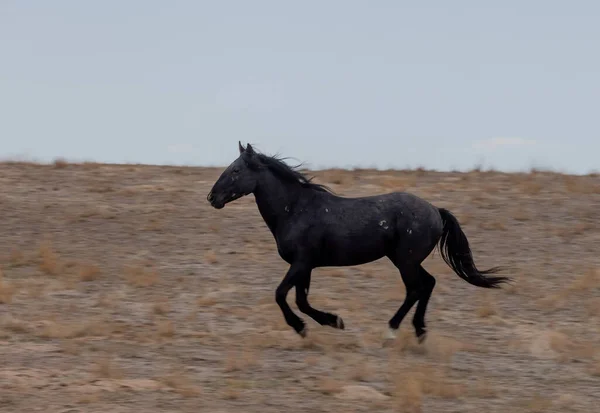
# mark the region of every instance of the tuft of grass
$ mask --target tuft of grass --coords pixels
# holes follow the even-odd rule
[[[9,304],[12,302],[12,298],[15,292],[15,289],[13,285],[9,283],[4,280],[4,276],[1,267],[0,269],[0,304]]]
[[[528,412],[540,413],[548,411],[552,406],[552,401],[549,399],[542,396],[543,395],[536,394],[530,399],[525,402],[525,407]]]
[[[60,271],[60,263],[58,254],[54,250],[50,241],[45,241],[40,245],[39,254],[39,268],[44,274],[56,276]]]
[[[247,349],[244,351],[230,352],[224,362],[224,372],[227,373],[244,371],[250,368],[255,366],[259,364],[259,359],[258,354]]]
[[[141,266],[133,265],[126,265],[124,271],[124,277],[127,283],[132,286],[137,287],[148,287],[156,285],[159,281],[159,277],[157,271],[153,268],[146,268]]]
[[[164,338],[169,338],[174,336],[175,334],[175,327],[174,323],[170,320],[159,320],[156,324],[158,336]]]
[[[68,167],[69,165],[68,161],[67,161],[63,158],[56,158],[53,162],[53,167],[56,169],[63,169]]]
[[[95,281],[100,277],[101,273],[99,267],[93,264],[83,264],[79,266],[78,273],[80,281]]]
[[[482,318],[488,318],[494,315],[497,315],[497,310],[495,304],[490,295],[486,295],[486,296],[483,302],[479,307],[476,312],[477,315]]]
[[[30,328],[27,323],[21,320],[9,316],[2,319],[0,324],[4,330],[12,333],[19,334],[26,334],[30,332]]]
[[[23,266],[27,264],[27,260],[23,252],[17,249],[14,248],[10,250],[9,261],[11,267],[19,267]]]
[[[600,287],[600,270],[594,268],[588,270],[582,275],[577,277],[569,286],[569,291],[590,291],[599,287]]]
[[[392,394],[398,403],[401,411],[409,413],[419,413],[422,411],[423,395],[423,384],[421,380],[415,376],[409,375],[406,376],[403,375],[396,377]]]
[[[100,357],[95,363],[93,367],[93,371],[95,375],[102,378],[113,379],[121,379],[124,375],[122,369],[114,363],[111,357],[105,355]]]
[[[184,373],[183,375],[179,372],[174,372],[172,373],[160,378],[157,380],[169,388],[176,393],[183,397],[196,397],[202,394],[201,388],[193,384],[191,380]]]
[[[163,315],[167,314],[170,310],[170,305],[168,299],[164,298],[159,301],[153,304],[152,308],[152,312],[157,315]]]
[[[214,250],[210,249],[212,250],[208,250],[204,255],[204,258],[207,263],[211,264],[215,264],[219,262],[218,258]]]
[[[37,337],[51,339],[70,339],[74,338],[96,336],[98,337],[111,335],[114,331],[114,327],[112,324],[102,320],[88,320],[90,321],[68,323],[52,321],[47,322],[41,331],[38,332]]]
[[[329,377],[327,377],[320,380],[319,389],[320,392],[326,395],[331,395],[336,394],[342,391],[343,386],[341,382]]]

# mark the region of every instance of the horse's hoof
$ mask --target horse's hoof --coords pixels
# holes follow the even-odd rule
[[[421,344],[426,340],[427,336],[427,330],[423,329],[418,332],[417,331],[417,335],[418,343]]]
[[[345,326],[342,318],[338,316],[337,315],[336,322],[336,326],[334,326],[338,329],[344,330],[345,328]]]
[[[392,341],[396,339],[396,334],[397,330],[395,329],[389,328],[389,329],[385,331],[383,337],[386,342]]]

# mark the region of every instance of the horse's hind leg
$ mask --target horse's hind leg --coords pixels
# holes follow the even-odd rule
[[[344,329],[345,327],[342,318],[336,315],[315,309],[308,303],[308,294],[310,286],[311,276],[311,272],[309,272],[304,274],[296,280],[295,288],[296,292],[296,303],[299,310],[312,318],[321,325],[329,326],[340,329]]]
[[[391,337],[392,338],[406,315],[419,298],[420,294],[419,265],[417,264],[406,262],[399,262],[390,256],[390,259],[399,270],[406,288],[406,296],[403,303],[388,323],[390,329]]]
[[[420,293],[417,305],[413,319],[413,325],[415,329],[416,335],[420,342],[424,341],[426,337],[425,315],[428,303],[436,283],[436,279],[421,266],[419,266]]]

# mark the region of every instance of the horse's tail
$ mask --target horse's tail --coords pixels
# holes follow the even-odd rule
[[[439,244],[439,248],[443,259],[453,270],[456,274],[464,280],[473,285],[485,288],[499,288],[499,284],[509,281],[510,279],[506,277],[496,276],[487,276],[502,270],[498,267],[494,267],[487,270],[479,270],[475,265],[469,243],[456,218],[451,212],[443,208],[438,208],[443,222],[443,232]]]

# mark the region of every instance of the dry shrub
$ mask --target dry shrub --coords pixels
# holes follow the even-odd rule
[[[524,403],[526,408],[528,412],[542,413],[548,411],[552,406],[552,401],[549,399],[542,396],[543,395],[536,394],[534,397],[528,400]]]
[[[22,251],[12,248],[9,257],[9,262],[12,268],[13,267],[18,267],[23,266],[27,264],[27,260],[25,256]]]
[[[246,349],[242,351],[232,351],[227,354],[227,357],[224,362],[224,373],[238,372],[246,370],[259,364],[259,355],[255,352]]]
[[[539,299],[537,301],[538,306],[542,309],[547,310],[558,310],[564,308],[566,304],[567,300],[564,294],[557,293],[553,293]]]
[[[170,310],[170,304],[168,300],[169,299],[163,298],[157,302],[153,304],[152,309],[153,313],[157,315],[163,315],[167,314]]]
[[[205,261],[210,264],[214,264],[218,262],[218,259],[216,254],[214,250],[210,249],[212,250],[208,250],[204,255]]]
[[[437,333],[428,333],[428,338],[424,344],[426,349],[427,355],[441,362],[450,363],[454,355],[458,352],[464,350],[473,350],[473,345],[464,344],[454,339],[436,334]]]
[[[403,191],[415,185],[417,177],[416,175],[406,175],[402,176],[385,176],[381,177],[378,181],[380,187],[386,190]]]
[[[200,387],[193,384],[191,380],[184,373],[182,376],[181,372],[174,372],[157,380],[162,383],[168,387],[173,391],[181,396],[186,397],[194,397],[199,396],[202,392]]]
[[[506,231],[507,229],[506,225],[502,222],[498,220],[494,220],[488,221],[489,220],[484,220],[479,223],[479,227],[484,230],[491,230]]]
[[[571,291],[590,291],[593,289],[600,287],[600,270],[593,268],[586,271],[583,275],[579,276],[570,284],[569,289]]]
[[[466,391],[466,387],[456,382],[447,376],[446,369],[432,365],[426,364],[419,364],[412,362],[407,365],[402,364],[392,363],[395,367],[393,374],[393,389],[392,394],[410,409],[409,411],[420,411],[422,400],[424,395],[446,399],[456,399],[462,396]]]
[[[392,392],[393,396],[398,402],[399,407],[401,407],[401,411],[409,413],[419,413],[422,411],[423,393],[423,384],[420,379],[410,374],[408,375],[399,375],[395,377],[394,388]]]
[[[497,392],[491,384],[487,379],[478,379],[475,385],[470,392],[472,396],[480,398],[493,398],[497,396]]]
[[[58,254],[54,250],[50,241],[45,241],[40,245],[39,256],[40,260],[39,265],[40,270],[45,274],[50,275],[57,275],[60,271],[60,263]]]
[[[78,404],[85,404],[85,405],[99,402],[101,399],[101,392],[93,392],[95,393],[91,393],[85,394],[79,397],[77,401]]]
[[[67,339],[90,336],[108,336],[115,331],[115,326],[107,321],[99,319],[100,320],[91,320],[82,322],[66,323],[51,321],[47,322],[43,328],[37,335],[42,338],[53,339],[58,338],[63,339]]]
[[[114,363],[111,357],[106,355],[101,357],[96,361],[94,365],[93,370],[96,376],[103,378],[112,379],[121,379],[124,375],[122,369]]]
[[[63,169],[68,167],[69,165],[69,163],[63,158],[58,158],[53,161],[53,167],[56,169]]]
[[[337,278],[344,277],[347,275],[346,270],[342,268],[326,268],[321,270],[321,271],[324,276]]]
[[[342,391],[343,386],[341,382],[330,377],[325,377],[320,380],[319,389],[320,392],[327,395],[331,395],[336,394]]]
[[[595,377],[600,377],[600,360],[595,360],[591,365],[589,369],[590,374]]]
[[[30,328],[28,324],[21,320],[14,318],[11,316],[7,316],[2,318],[0,325],[3,329],[9,332],[19,334],[25,334],[30,332]]]
[[[487,318],[497,314],[497,311],[495,303],[492,298],[488,293],[484,299],[482,304],[478,308],[476,312],[477,315],[482,318]]]
[[[12,298],[15,291],[15,289],[13,285],[9,283],[4,280],[4,276],[1,267],[0,269],[0,304],[9,304],[12,302]]]
[[[512,214],[512,218],[520,222],[529,221],[531,218],[531,214],[527,212],[524,209],[520,208],[515,210]]]
[[[566,191],[570,193],[583,194],[593,194],[598,193],[599,188],[598,183],[585,177],[581,177],[569,175],[564,175],[563,180],[565,187]]]
[[[588,315],[592,317],[596,317],[600,316],[600,298],[594,298],[589,301],[588,302],[586,306],[587,312]]]
[[[322,180],[327,183],[331,183],[337,185],[342,185],[350,183],[352,180],[352,176],[345,170],[337,168],[332,169],[322,170],[320,174]]]
[[[573,341],[566,333],[556,331],[549,334],[549,346],[557,355],[557,360],[560,362],[567,362],[576,359],[593,359],[597,353],[595,347],[592,342],[577,341]]]
[[[520,188],[523,193],[530,195],[536,195],[540,193],[543,188],[542,183],[532,175],[529,175],[527,179],[522,180],[520,184]]]
[[[373,376],[373,371],[367,362],[360,361],[352,365],[348,376],[351,380],[360,381],[366,381]]]
[[[197,303],[199,307],[210,307],[216,305],[218,302],[216,295],[211,293],[209,293],[197,299]]]
[[[173,337],[175,334],[175,328],[174,323],[170,320],[160,320],[156,323],[157,331],[157,332],[160,337],[167,338]]]
[[[147,287],[152,286],[158,283],[159,277],[157,271],[153,268],[146,268],[142,266],[136,265],[127,265],[124,270],[124,277],[127,283],[132,286],[137,287]]]
[[[92,281],[96,280],[100,277],[101,273],[99,267],[93,264],[81,264],[78,270],[78,274],[81,281]]]

